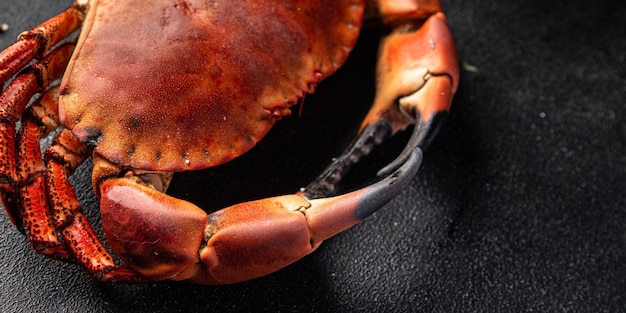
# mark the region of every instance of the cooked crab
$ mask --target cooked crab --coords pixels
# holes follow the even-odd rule
[[[77,0],[72,7],[20,36],[17,42],[0,53],[0,81],[7,86],[0,97],[0,188],[4,208],[15,225],[24,228],[34,249],[47,256],[79,263],[95,278],[106,281],[190,280],[202,284],[227,284],[252,279],[275,271],[314,251],[324,240],[352,226],[381,207],[413,179],[421,161],[421,150],[435,133],[441,118],[449,109],[459,76],[453,40],[438,0],[321,0],[313,1],[255,0],[243,1],[173,0],[135,1],[113,0]],[[355,44],[364,20],[382,22],[388,30],[381,40],[378,60],[376,97],[354,141],[313,183],[294,194],[242,203],[208,214],[193,204],[164,194],[174,172],[207,169],[227,162],[251,149],[291,107],[343,64]],[[383,139],[414,124],[413,133],[402,154],[381,171],[382,178],[371,186],[335,196],[332,189],[347,168]],[[67,178],[89,156],[93,157],[92,185],[99,198],[103,229],[108,243],[124,264],[118,266],[94,233]],[[39,141],[59,128],[53,143],[42,154]],[[66,38],[80,28],[78,42]]]

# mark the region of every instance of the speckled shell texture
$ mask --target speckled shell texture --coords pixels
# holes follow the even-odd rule
[[[82,142],[96,147],[96,152],[113,162],[125,166],[149,170],[180,171],[206,168],[224,163],[252,148],[269,130],[276,120],[290,112],[288,108],[294,104],[322,79],[333,73],[344,61],[356,42],[363,17],[363,0],[312,0],[308,1],[260,0],[241,1],[159,0],[148,1],[98,0],[92,2],[75,52],[62,83],[60,111],[62,121]]]

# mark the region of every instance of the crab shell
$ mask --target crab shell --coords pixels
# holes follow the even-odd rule
[[[356,0],[326,0],[304,1],[261,0],[247,1],[246,5],[233,1],[155,0],[149,5],[136,5],[133,1],[97,0],[91,3],[77,47],[62,82],[59,108],[61,121],[84,143],[95,147],[95,151],[110,161],[126,167],[163,171],[178,171],[202,169],[224,163],[244,153],[266,134],[278,118],[290,114],[289,108],[341,65],[356,42],[363,17],[364,2]]]

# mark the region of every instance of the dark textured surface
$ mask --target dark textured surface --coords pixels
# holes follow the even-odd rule
[[[448,0],[443,2],[463,62],[476,68],[465,67],[449,120],[426,154],[422,169],[407,190],[364,223],[332,239],[311,256],[269,277],[231,286],[209,287],[178,283],[135,285],[111,285],[94,282],[75,266],[48,260],[31,251],[23,236],[11,226],[5,214],[0,214],[0,312],[85,312],[288,311],[358,311],[437,312],[470,311],[613,312],[626,311],[626,124],[624,110],[626,41],[622,32],[626,27],[626,1],[473,1]],[[205,205],[219,207],[241,198],[246,199],[293,191],[311,179],[348,138],[362,111],[356,108],[371,97],[371,62],[375,54],[374,45],[366,39],[360,46],[362,58],[352,58],[346,69],[320,87],[316,95],[307,98],[301,117],[287,118],[251,156],[215,172],[179,177],[172,192]],[[29,29],[72,1],[4,0],[0,2],[0,23],[10,23],[10,32],[0,35],[0,47],[6,47],[22,29]],[[97,207],[89,191],[89,180],[83,170],[74,181],[93,218]],[[374,159],[389,155],[399,142],[394,142],[375,153]],[[369,173],[377,166],[362,166],[357,170]]]

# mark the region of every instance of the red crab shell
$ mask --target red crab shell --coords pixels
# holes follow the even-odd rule
[[[130,167],[164,171],[178,171],[207,168],[226,162],[250,149],[266,134],[277,119],[290,113],[288,108],[319,82],[342,65],[357,39],[362,20],[364,3],[358,0],[310,0],[306,1],[264,0],[237,1],[155,0],[138,5],[134,1],[112,0],[93,0],[77,46],[63,80],[60,102],[61,121],[83,142],[96,146],[96,151],[111,161]]]

